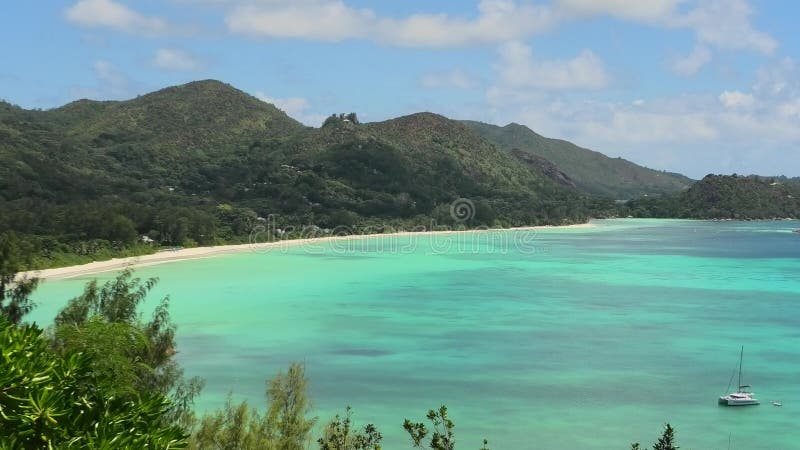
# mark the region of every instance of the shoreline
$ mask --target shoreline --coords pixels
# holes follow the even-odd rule
[[[175,250],[164,250],[153,254],[98,261],[79,265],[22,272],[18,276],[38,277],[41,281],[71,278],[90,275],[119,270],[129,266],[135,268],[188,260],[206,258],[227,254],[276,248],[283,248],[338,241],[407,236],[411,235],[418,236],[460,234],[505,231],[576,229],[597,227],[591,222],[579,224],[555,226],[549,225],[509,228],[500,228],[465,230],[424,231],[406,231],[382,234],[350,235],[292,239],[271,242],[240,244],[186,248]]]

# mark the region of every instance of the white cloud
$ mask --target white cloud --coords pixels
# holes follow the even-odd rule
[[[789,98],[800,97],[800,65],[794,60],[788,57],[782,59],[778,63],[759,69],[757,73],[757,80],[753,87],[753,91],[758,97],[773,98],[777,99],[790,97]]]
[[[675,114],[655,112],[629,111],[624,110],[615,112],[609,117],[586,123],[583,132],[591,141],[640,144],[651,143],[667,143],[714,140],[718,135],[718,131],[711,123],[708,116],[702,113],[686,114]]]
[[[555,4],[570,14],[580,16],[592,16],[604,14],[626,19],[651,22],[661,21],[673,15],[677,6],[686,0],[651,0],[641,1],[619,0],[555,0]]]
[[[646,103],[645,100],[641,99],[635,99],[631,104],[638,107],[642,106]]]
[[[747,94],[740,91],[724,91],[719,97],[720,102],[726,107],[732,108],[743,107],[749,107],[753,105],[755,101],[753,94]]]
[[[193,71],[199,69],[202,65],[201,61],[192,55],[185,51],[177,48],[161,48],[157,50],[152,62],[155,67],[165,70],[172,71]]]
[[[296,38],[327,41],[340,41],[346,39],[366,36],[377,18],[371,10],[350,8],[341,0],[297,0],[292,2],[279,2],[269,1],[260,3],[246,4],[237,7],[226,17],[226,23],[230,31],[245,34],[278,38]]]
[[[682,76],[690,76],[695,74],[712,59],[712,54],[709,49],[700,45],[696,45],[692,52],[684,57],[675,58],[672,62],[671,67],[674,72]]]
[[[607,15],[623,19],[670,28],[688,28],[694,31],[699,45],[738,50],[752,50],[767,54],[774,52],[778,45],[775,39],[766,33],[756,30],[750,21],[753,11],[746,0],[654,0],[640,1],[618,0],[554,0],[557,7],[564,11],[565,15],[580,18],[602,15]]]
[[[757,78],[752,90],[752,95],[757,99],[759,104],[771,106],[777,111],[776,117],[772,124],[786,123],[791,128],[795,135],[800,135],[800,128],[797,121],[800,117],[800,65],[793,59],[787,57],[772,65],[760,69],[757,74]]]
[[[746,0],[704,0],[697,3],[697,7],[678,17],[670,20],[671,25],[688,27],[694,30],[699,42],[721,48],[737,50],[753,50],[767,54],[772,54],[778,45],[777,41],[769,35],[753,28],[749,18],[753,12]]]
[[[298,97],[276,98],[268,95],[260,91],[256,91],[255,97],[265,102],[273,105],[295,119],[309,126],[320,126],[327,116],[312,111],[311,103],[306,98]]]
[[[553,0],[549,3],[520,0],[479,0],[475,15],[459,15],[443,13],[420,13],[399,17],[382,16],[372,9],[354,6],[347,0],[204,0],[228,8],[225,19],[228,30],[233,33],[265,38],[300,39],[336,42],[351,39],[363,39],[390,45],[412,47],[447,47],[494,44],[526,39],[551,30],[564,23],[604,15],[661,28],[693,30],[698,45],[692,54],[675,63],[678,73],[690,75],[709,61],[712,49],[752,50],[769,54],[778,46],[777,41],[766,33],[755,29],[751,21],[753,11],[746,0]]]
[[[67,20],[82,26],[101,28],[108,28],[124,32],[151,36],[164,34],[168,28],[167,22],[161,18],[145,16],[120,3],[110,0],[81,0],[72,6],[66,9],[65,14]]]
[[[710,172],[727,172],[800,175],[800,64],[787,58],[760,69],[752,89],[728,89],[718,95],[704,94],[690,94],[661,98],[648,98],[646,102],[629,102],[593,101],[562,94],[558,91],[521,90],[522,97],[513,97],[514,91],[509,89],[506,97],[498,96],[499,90],[486,92],[494,120],[503,123],[513,121],[525,124],[544,135],[566,139],[613,156],[619,155],[651,167],[687,172],[698,177]]]
[[[800,119],[800,99],[795,99],[782,103],[779,107],[779,111],[782,116],[789,118],[796,119]]]
[[[696,44],[692,52],[685,56],[674,58],[670,65],[672,70],[680,76],[693,76],[712,59],[712,49],[749,50],[771,55],[778,46],[777,41],[768,34],[755,29],[750,21],[753,11],[746,0],[654,0],[640,1],[618,0],[554,0],[555,6],[564,12],[564,16],[578,19],[601,15],[605,15],[665,28],[691,29],[696,37]]]
[[[429,88],[449,88],[468,89],[473,87],[476,85],[476,81],[469,75],[463,71],[457,69],[452,71],[428,73],[422,76],[419,83],[424,87]]]
[[[478,6],[478,16],[474,18],[455,17],[447,14],[416,14],[400,19],[379,16],[372,10],[349,7],[343,0],[269,0],[256,3],[245,3],[237,6],[226,16],[226,24],[231,32],[271,38],[294,38],[335,42],[348,39],[361,38],[394,45],[416,47],[439,47],[475,44],[495,43],[527,37],[550,29],[558,22],[558,17],[550,7],[528,4],[519,4],[512,0],[481,0]]]
[[[377,40],[403,46],[428,47],[454,46],[497,43],[524,38],[550,30],[561,20],[558,15],[551,7],[526,3],[521,3],[511,0],[480,0],[477,17],[469,19],[441,14],[417,14],[404,19],[382,19],[378,24]]]
[[[71,93],[73,98],[88,98],[100,100],[107,100],[111,99],[118,100],[131,98],[139,86],[110,62],[103,60],[98,60],[93,65],[93,69],[97,82],[96,87],[74,87]]]
[[[689,104],[685,110],[676,109],[672,99],[664,102],[655,100],[639,105],[592,102],[553,97],[532,106],[524,105],[515,112],[509,113],[502,122],[513,121],[525,124],[535,131],[549,137],[566,139],[588,148],[602,152],[612,157],[620,156],[649,167],[683,172],[693,176],[701,176],[710,171],[717,172],[728,169],[728,158],[733,151],[731,146],[709,145],[721,141],[728,129],[722,126],[717,115],[703,111],[687,112],[696,106]]]
[[[101,60],[94,63],[94,70],[97,77],[104,90],[112,97],[126,97],[130,94],[131,82],[128,77],[119,70],[110,62]]]
[[[277,98],[271,97],[259,91],[254,95],[259,99],[267,103],[273,104],[278,108],[290,115],[299,114],[304,112],[311,106],[307,99],[299,97],[282,98]]]
[[[512,88],[561,89],[597,89],[605,87],[610,83],[610,77],[607,73],[601,60],[589,50],[585,50],[573,58],[566,60],[544,60],[538,61],[533,58],[530,47],[520,42],[510,42],[500,47],[500,60],[496,66],[499,73],[500,81],[504,86]]]

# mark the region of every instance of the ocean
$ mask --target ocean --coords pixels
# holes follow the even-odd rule
[[[447,404],[459,449],[478,449],[484,436],[492,449],[627,449],[635,440],[650,447],[669,421],[675,428],[679,447],[686,449],[800,449],[800,235],[790,232],[800,227],[798,222],[728,222],[626,219],[593,221],[594,227],[374,238],[237,253],[139,268],[137,276],[161,278],[147,306],[151,309],[159,298],[169,294],[172,317],[177,326],[178,357],[189,376],[201,376],[208,383],[196,406],[202,411],[221,407],[228,393],[263,408],[265,381],[294,361],[305,363],[315,412],[322,423],[351,404],[356,425],[373,422],[385,436],[384,449],[411,448],[402,428],[403,418],[422,421],[428,409]],[[68,299],[79,294],[89,277],[44,282],[34,296],[38,306],[28,318],[46,327]],[[743,382],[751,384],[762,405],[742,408],[720,407],[717,402],[738,366],[740,346],[744,346]],[[97,274],[104,281],[114,274]]]

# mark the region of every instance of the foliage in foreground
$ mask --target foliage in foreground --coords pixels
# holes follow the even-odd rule
[[[212,414],[206,414],[201,420],[192,437],[191,448],[201,450],[261,449],[266,450],[302,450],[310,439],[311,430],[317,419],[308,417],[311,407],[307,392],[308,381],[305,375],[304,365],[293,363],[286,373],[281,372],[268,382],[266,390],[267,407],[264,413],[248,406],[246,400],[235,406],[229,397],[224,408]]]
[[[57,315],[52,339],[54,348],[61,354],[82,353],[90,356],[91,369],[99,375],[100,387],[105,391],[119,397],[156,394],[171,396],[172,401],[164,420],[186,427],[190,425],[193,415],[192,409],[194,396],[202,389],[203,383],[198,377],[185,381],[182,369],[175,359],[175,328],[168,313],[169,297],[163,298],[155,309],[150,322],[143,322],[138,311],[158,281],[154,278],[143,280],[134,277],[132,269],[125,269],[114,279],[101,286],[94,280],[87,284],[83,293],[70,301]]]
[[[31,293],[37,288],[39,281],[36,277],[23,277],[17,275],[27,263],[29,252],[12,231],[0,234],[0,316],[4,316],[11,324],[18,324],[26,314],[32,310],[34,305],[30,298]]]
[[[431,430],[422,422],[415,423],[406,418],[404,422],[403,427],[410,437],[414,448],[428,448],[431,450],[455,450],[455,438],[453,430],[455,426],[454,422],[448,417],[447,407],[443,405],[436,410],[430,409],[426,417],[434,428]],[[488,450],[488,441],[484,438],[483,445],[480,450]],[[426,446],[425,440],[430,436],[430,440]]]
[[[666,423],[663,434],[656,442],[653,446],[653,450],[677,450],[680,448],[675,445],[674,428],[668,423]],[[640,450],[640,443],[635,443],[631,445],[631,450]]]
[[[368,424],[364,426],[362,430],[354,430],[352,423],[352,408],[347,405],[344,418],[337,414],[334,419],[326,425],[323,436],[317,440],[321,450],[381,450],[380,443],[383,437],[382,435],[373,424]]]
[[[178,427],[165,423],[162,419],[170,407],[170,403],[163,395],[147,394],[118,397],[102,388],[106,383],[102,374],[92,370],[96,360],[85,354],[74,353],[56,354],[40,330],[33,325],[15,326],[0,317],[0,443],[0,448],[11,449],[80,448],[185,448],[188,436]]]

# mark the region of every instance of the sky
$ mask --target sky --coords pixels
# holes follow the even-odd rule
[[[579,145],[654,168],[679,172],[698,178],[710,172],[800,176],[800,40],[795,24],[800,21],[800,3],[793,0],[382,0],[40,0],[3,2],[0,8],[0,37],[3,43],[0,67],[0,98],[27,108],[53,108],[80,98],[122,100],[175,84],[208,78],[221,80],[274,105],[308,125],[317,126],[331,113],[355,111],[362,121],[377,121],[421,111],[431,111],[457,119],[474,119],[496,124],[520,123],[545,136],[570,140]]]

